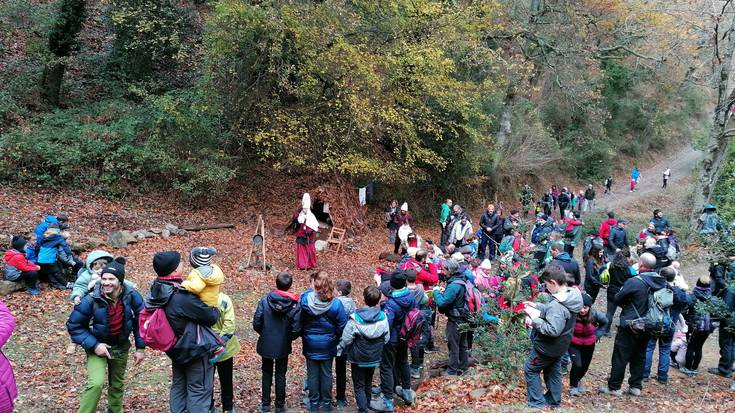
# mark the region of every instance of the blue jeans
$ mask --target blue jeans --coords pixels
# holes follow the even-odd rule
[[[652,365],[652,361],[653,353],[656,347],[657,341],[659,345],[658,376],[657,380],[666,382],[668,379],[668,372],[671,359],[670,360],[671,345],[673,337],[671,337],[652,337],[648,342],[646,350],[646,360],[645,360],[643,376],[645,378],[649,378]]]
[[[496,247],[496,243],[494,239],[488,236],[483,233],[480,237],[479,244],[479,249],[477,253],[478,260],[482,260],[486,257],[491,261],[495,258]],[[489,252],[486,256],[486,251],[489,247]]]
[[[332,369],[333,359],[323,360],[313,360],[307,358],[307,381],[309,393],[310,405],[310,410],[314,411],[318,410],[320,406],[325,409],[331,410],[332,402],[331,392],[332,386]]]
[[[524,373],[527,389],[527,401],[529,406],[535,408],[543,408],[547,406],[559,406],[561,402],[562,386],[561,357],[550,357],[540,354],[533,348],[524,366]],[[540,373],[543,373],[547,391],[544,395],[542,386]]]

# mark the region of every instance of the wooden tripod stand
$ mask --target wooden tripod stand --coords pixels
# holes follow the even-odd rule
[[[247,259],[246,268],[250,267],[251,260],[254,251],[256,256],[259,255],[262,257],[262,265],[263,271],[266,271],[266,255],[265,236],[264,221],[261,214],[259,214],[256,222],[255,231],[251,239],[251,247]]]

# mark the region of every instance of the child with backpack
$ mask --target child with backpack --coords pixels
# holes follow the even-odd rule
[[[411,362],[410,366],[411,378],[416,379],[420,378],[421,372],[423,365],[426,344],[430,336],[431,325],[429,321],[432,315],[432,311],[429,305],[429,301],[424,289],[421,285],[416,284],[417,276],[416,272],[412,270],[406,271],[407,283],[407,287],[413,296],[417,308],[422,316],[423,322],[418,343],[409,349],[411,354]]]
[[[713,321],[709,313],[697,311],[696,304],[708,302],[712,298],[711,279],[709,274],[700,276],[692,293],[693,298],[687,314],[687,319],[689,330],[686,354],[684,366],[680,367],[680,371],[690,377],[692,377],[698,374],[697,370],[702,358],[702,351],[704,344],[709,336],[714,330]]]
[[[572,367],[569,376],[570,388],[569,390],[570,396],[578,396],[585,392],[584,388],[580,382],[588,370],[594,353],[595,345],[604,332],[604,328],[608,322],[605,314],[598,310],[592,308],[594,301],[592,297],[586,293],[582,294],[583,302],[583,308],[578,312],[577,318],[568,352],[572,363]]]
[[[531,352],[525,364],[524,369],[527,391],[527,401],[529,407],[536,408],[556,407],[560,405],[562,396],[562,383],[561,360],[563,355],[567,353],[574,332],[578,314],[583,306],[583,298],[578,288],[567,287],[567,273],[559,265],[551,264],[544,270],[541,279],[545,282],[546,290],[551,296],[551,300],[546,304],[527,301],[524,305],[533,327],[531,334],[532,346]],[[548,391],[544,394],[541,381],[541,373],[543,373]]]
[[[411,388],[408,355],[408,344],[401,340],[400,332],[410,311],[416,307],[413,296],[406,287],[406,276],[404,272],[395,272],[391,276],[388,286],[381,284],[381,293],[387,298],[382,304],[382,309],[386,313],[390,330],[390,339],[383,349],[380,367],[381,396],[377,400],[373,400],[370,405],[371,410],[383,412],[392,412],[394,408],[394,392],[409,405],[414,401],[415,393]],[[393,376],[397,376],[400,383],[395,383]]]
[[[292,275],[286,272],[281,272],[276,277],[276,289],[263,296],[258,303],[253,319],[253,328],[259,335],[256,347],[257,352],[261,357],[262,383],[261,412],[269,412],[271,404],[271,387],[273,383],[275,374],[275,413],[285,412],[286,384],[286,376],[288,365],[288,358],[292,351],[292,342],[301,335],[301,308],[298,295],[289,291],[292,285]]]
[[[353,385],[358,412],[364,413],[368,411],[371,398],[371,384],[375,368],[380,366],[383,348],[390,340],[390,330],[386,314],[378,307],[382,294],[376,286],[367,286],[363,292],[365,306],[358,309],[349,317],[338,346],[337,355],[346,357],[350,361]]]
[[[346,355],[338,356],[335,359],[336,381],[336,403],[338,408],[343,408],[347,405],[346,394],[345,395],[347,378],[346,369],[347,359]],[[348,297],[351,291],[351,282],[345,279],[340,279],[335,282],[335,287],[336,299],[342,303],[348,318],[354,313],[356,306],[352,298]]]
[[[236,320],[234,308],[232,301],[229,296],[220,291],[219,298],[220,317],[218,321],[212,328],[223,340],[226,344],[224,353],[215,364],[215,369],[219,377],[222,408],[224,413],[235,413],[234,405],[233,382],[233,377],[234,357],[240,350],[240,344],[235,334],[236,324]],[[215,410],[214,394],[212,394],[212,398],[210,410]]]

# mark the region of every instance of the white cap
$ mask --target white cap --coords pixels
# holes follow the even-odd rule
[[[311,201],[309,193],[304,193],[302,197],[302,208],[309,209],[311,208]]]
[[[404,202],[401,206],[401,210],[404,211],[408,211],[408,206],[407,202]]]

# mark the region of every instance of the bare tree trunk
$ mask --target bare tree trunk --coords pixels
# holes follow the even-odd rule
[[[730,22],[730,26],[726,28],[720,27],[717,32],[727,34],[719,42],[718,49],[723,52],[716,71],[715,85],[718,93],[717,105],[714,110],[712,127],[709,134],[709,138],[694,196],[693,216],[692,221],[695,226],[698,213],[703,204],[709,202],[721,171],[721,167],[732,135],[734,131],[729,130],[730,111],[735,101],[735,90],[730,85],[730,72],[732,68],[732,59],[735,48],[735,38],[731,31],[735,26],[735,16]]]
[[[41,93],[45,101],[53,107],[58,107],[59,102],[60,90],[62,83],[65,70],[65,64],[57,59],[52,62],[49,62],[44,69],[41,85]]]

